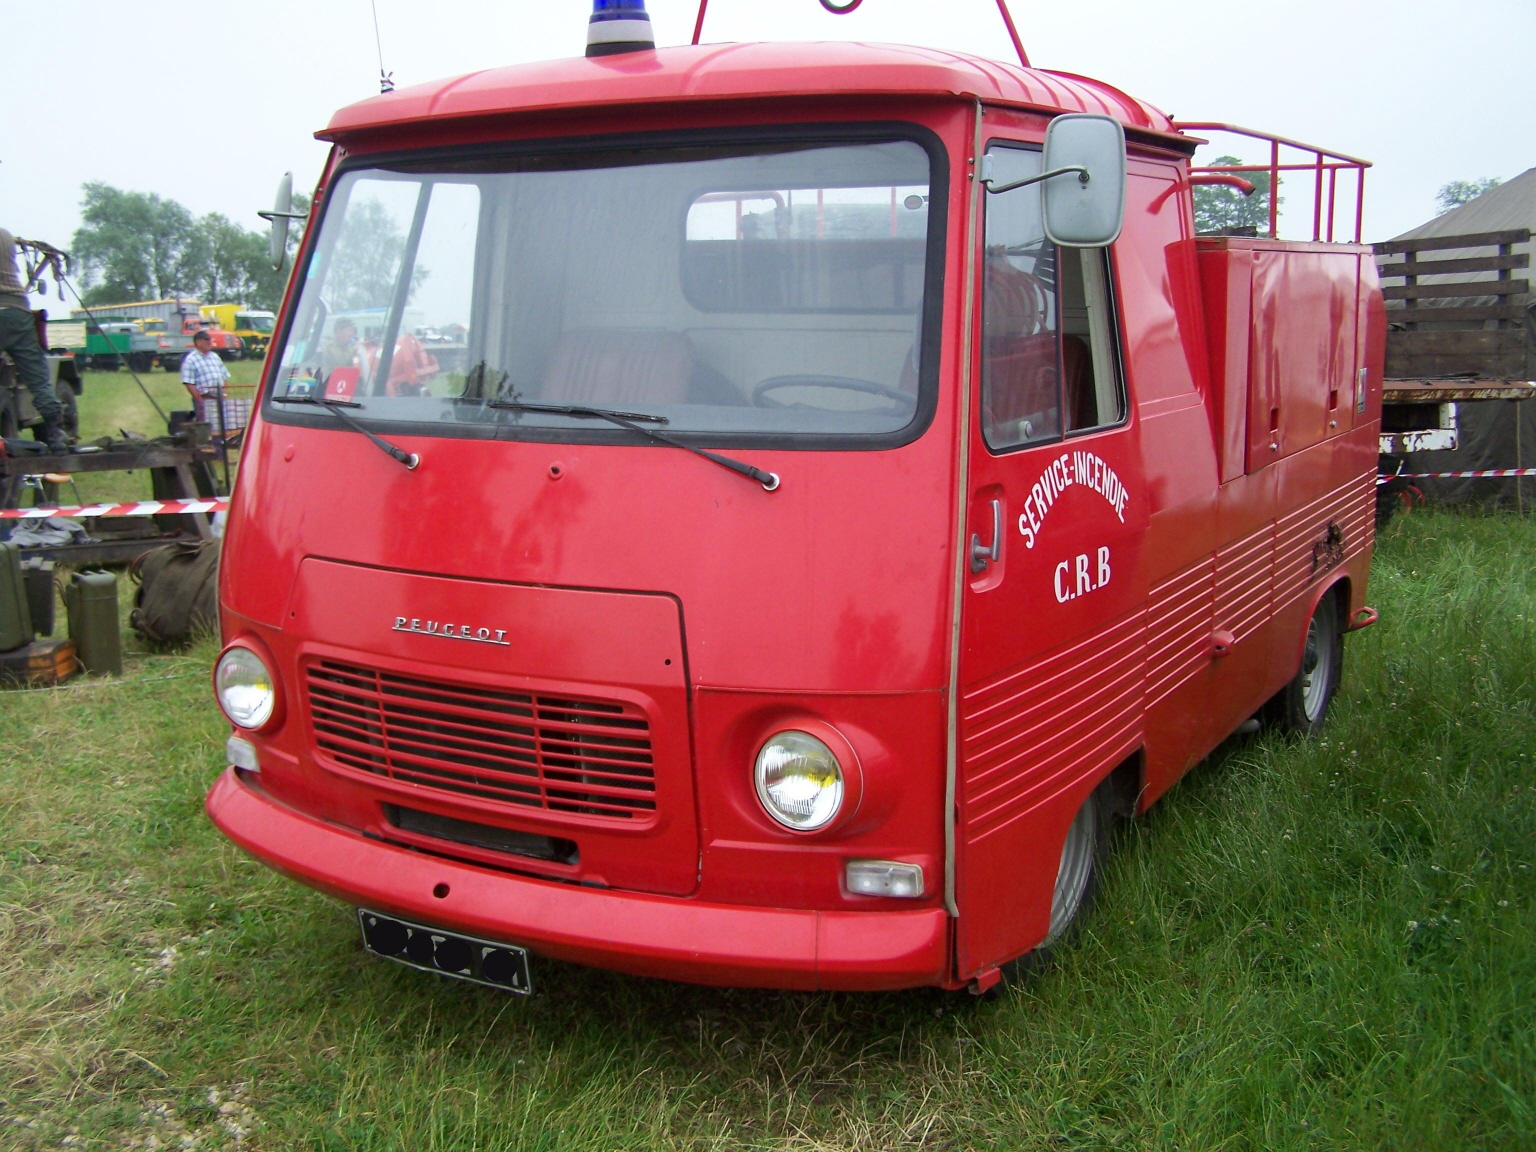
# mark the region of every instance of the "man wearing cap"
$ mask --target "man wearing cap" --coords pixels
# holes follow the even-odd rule
[[[13,234],[0,227],[0,350],[10,354],[18,377],[31,393],[34,405],[43,422],[40,439],[45,440],[51,453],[60,454],[70,451],[63,426],[63,409],[50,384],[48,365],[39,340],[36,321],[16,264],[16,243]]]
[[[207,330],[197,330],[193,336],[193,350],[182,359],[181,381],[197,396],[198,419],[210,423],[216,435],[236,430],[227,419],[221,419],[217,401],[230,374],[221,358],[211,350],[211,336]],[[228,418],[230,414],[227,409],[221,416]]]

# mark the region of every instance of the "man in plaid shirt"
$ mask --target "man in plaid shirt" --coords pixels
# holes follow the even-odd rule
[[[210,424],[215,435],[233,433],[244,428],[250,420],[250,401],[246,399],[225,398],[221,423],[217,401],[230,374],[217,354],[211,351],[211,337],[207,331],[199,330],[193,337],[193,351],[185,355],[182,362],[181,380],[197,397],[197,419]]]

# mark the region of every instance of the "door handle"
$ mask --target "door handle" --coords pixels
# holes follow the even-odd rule
[[[1001,509],[1000,500],[994,499],[990,501],[992,516],[992,539],[989,545],[983,544],[979,534],[972,534],[970,544],[970,569],[973,574],[984,572],[990,563],[996,563],[1000,555],[1001,529]]]

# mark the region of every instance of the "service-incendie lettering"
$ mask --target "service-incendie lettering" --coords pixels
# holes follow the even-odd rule
[[[1114,470],[1092,451],[1073,451],[1063,453],[1047,465],[1041,476],[1032,486],[1018,519],[1018,528],[1028,548],[1033,548],[1044,521],[1059,496],[1073,486],[1085,487],[1103,497],[1110,505],[1120,522],[1124,524],[1128,495],[1127,490]]]

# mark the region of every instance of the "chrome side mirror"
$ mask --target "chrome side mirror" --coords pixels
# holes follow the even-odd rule
[[[295,219],[307,219],[308,211],[293,211],[292,187],[293,175],[287,171],[280,180],[272,211],[258,211],[259,216],[269,221],[269,259],[274,270],[279,272],[286,261],[289,221]]]

